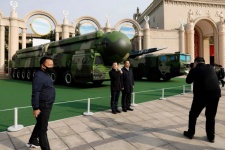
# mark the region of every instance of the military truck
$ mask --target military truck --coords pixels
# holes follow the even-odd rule
[[[141,78],[145,77],[151,81],[158,81],[162,78],[163,80],[167,81],[174,77],[182,75],[187,74],[189,70],[190,59],[190,55],[186,54],[182,54],[178,52],[174,53],[170,53],[164,54],[166,53],[156,54],[151,54],[143,55],[130,59],[131,66],[133,69],[134,78],[137,80],[143,79]]]
[[[40,67],[39,60],[44,56],[48,56],[54,59],[54,71],[51,75],[52,80],[55,82],[59,81],[63,81],[66,85],[70,85],[76,82],[84,83],[91,82],[97,85],[101,85],[103,81],[109,80],[109,76],[108,73],[111,68],[112,61],[121,62],[127,59],[130,55],[131,49],[131,43],[128,37],[124,34],[120,32],[116,31],[105,33],[101,31],[95,32],[79,36],[69,38],[54,42],[49,43],[34,47],[19,50],[14,54],[10,63],[11,73],[12,78],[17,79],[27,80],[31,80],[35,73]],[[136,56],[141,55],[139,51],[131,53],[132,56]],[[155,49],[150,49],[142,53],[144,54],[155,51]]]

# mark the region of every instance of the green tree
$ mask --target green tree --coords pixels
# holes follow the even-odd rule
[[[49,39],[51,41],[55,41],[55,31],[53,30],[51,30],[49,34],[42,36],[41,38],[45,39]]]

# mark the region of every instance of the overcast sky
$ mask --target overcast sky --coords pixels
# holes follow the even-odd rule
[[[133,15],[136,11],[137,7],[139,7],[140,12],[142,12],[150,5],[153,0],[15,0],[17,1],[19,5],[17,9],[16,9],[19,18],[23,18],[25,15],[34,10],[42,10],[47,12],[53,15],[57,20],[60,25],[63,21],[64,15],[62,14],[63,10],[68,10],[69,12],[68,19],[70,24],[75,20],[80,17],[83,16],[91,16],[95,18],[99,21],[102,26],[105,26],[106,20],[106,14],[110,15],[111,16],[110,21],[111,26],[114,26],[118,21],[122,19],[127,18],[133,19]],[[3,14],[4,16],[9,17],[12,8],[10,5],[10,1],[12,0],[0,0],[0,10]]]

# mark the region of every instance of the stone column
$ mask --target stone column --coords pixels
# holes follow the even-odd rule
[[[106,25],[104,29],[104,31],[105,33],[110,32],[111,32],[111,24],[110,26],[109,20],[107,20]]]
[[[142,40],[141,36],[138,36],[138,50],[142,50],[142,41],[141,38]]]
[[[59,32],[55,32],[55,41],[59,41]]]
[[[0,74],[4,73],[4,69],[5,59],[5,27],[4,26],[0,26]]]
[[[191,56],[191,62],[194,62],[195,57],[194,54],[194,25],[191,21],[189,24],[188,22],[187,29],[187,54],[188,52]]]
[[[210,62],[210,49],[209,44],[210,46],[209,37],[203,37],[203,44],[204,50],[202,54],[203,55],[199,55],[201,56],[205,59],[205,63],[209,64]]]
[[[62,39],[69,38],[69,32],[68,23],[68,19],[65,17],[63,21],[62,30]]]
[[[10,21],[10,28],[9,26],[10,34],[10,47],[8,57],[9,62],[11,59],[12,61],[12,56],[15,54],[19,47],[19,32],[17,17],[17,13],[13,10],[11,13],[11,15],[9,19]]]
[[[26,28],[23,28],[22,31],[22,49],[26,48]]]
[[[224,67],[225,67],[225,27],[224,23],[221,23],[219,26],[219,49],[220,63],[218,63]]]
[[[179,48],[181,53],[186,53],[185,48],[185,33],[184,35],[185,32],[183,24],[182,24],[179,31],[180,36],[179,41]]]
[[[144,29],[143,44],[143,49],[149,49],[150,47],[150,30],[148,22],[148,19],[145,18],[146,21]]]
[[[218,64],[219,64],[219,50],[218,47],[219,49],[218,40],[218,35],[217,31],[214,31],[214,62]]]

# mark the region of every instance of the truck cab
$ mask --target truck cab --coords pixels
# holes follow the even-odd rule
[[[174,77],[186,74],[189,69],[190,59],[190,55],[186,54],[182,54],[178,52],[177,52],[173,54],[169,54],[161,55],[159,57],[159,71],[161,72],[163,80],[169,80]]]
[[[72,77],[75,82],[85,83],[89,82],[93,82],[96,85],[101,85],[103,81],[108,80],[109,80],[109,74],[108,76],[109,67],[105,66],[102,58],[100,53],[98,53],[91,49],[92,50],[84,50],[76,51],[74,55],[72,57],[71,71]]]
[[[152,81],[158,81],[162,78],[165,81],[167,81],[174,77],[182,75],[187,74],[187,73],[189,69],[190,59],[190,55],[188,54],[182,54],[178,52],[174,53],[165,53],[151,54],[145,55],[136,59],[131,59],[130,61],[133,68],[134,78],[139,80],[145,77],[149,80]]]

